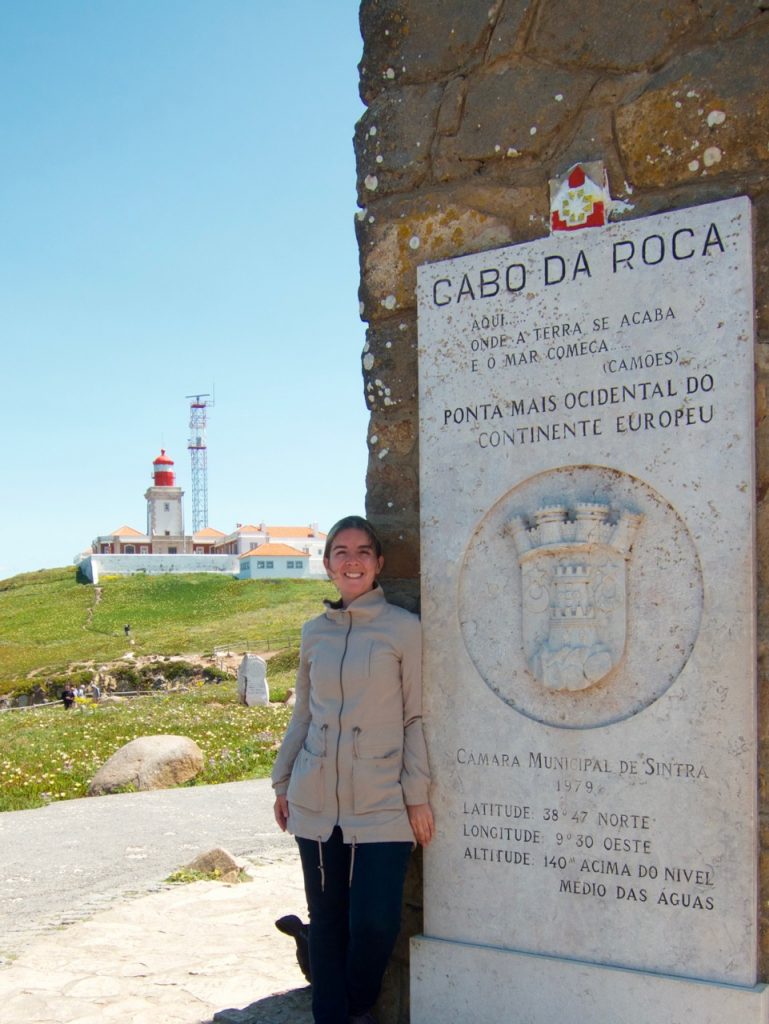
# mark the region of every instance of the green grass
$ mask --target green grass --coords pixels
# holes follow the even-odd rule
[[[0,811],[40,807],[53,801],[86,796],[89,781],[105,761],[122,746],[136,737],[166,733],[187,736],[199,744],[205,756],[205,767],[189,786],[267,777],[290,716],[289,707],[248,708],[238,702],[235,681],[218,684],[203,684],[184,694],[155,694],[131,699],[116,707],[86,704],[66,712],[61,706],[0,713]],[[293,668],[279,672],[267,671],[272,699],[281,699],[295,678]]]
[[[165,883],[180,885],[193,883],[199,881],[217,881],[222,877],[221,872],[217,869],[211,872],[204,872],[185,868],[181,868],[173,873],[165,879]],[[241,869],[238,873],[237,879],[237,883],[247,883],[252,881],[251,877],[245,870]]]
[[[280,580],[243,581],[211,575],[108,577],[98,588],[79,582],[74,567],[29,573],[0,582],[0,694],[29,690],[31,674],[41,682],[69,671],[72,666],[113,661],[131,651],[137,655],[211,655],[215,645],[258,651],[286,646],[286,636],[297,640],[302,623],[322,609],[321,600],[334,592],[326,581]],[[0,811],[40,807],[52,801],[85,796],[90,779],[112,754],[135,737],[164,733],[179,734],[195,739],[205,754],[206,764],[193,786],[267,776],[291,713],[286,707],[248,708],[238,703],[234,679],[220,683],[196,684],[187,693],[159,693],[133,698],[115,707],[86,703],[66,712],[61,705],[0,713]],[[272,700],[279,701],[294,682],[298,652],[295,647],[276,655],[267,671]],[[131,623],[132,645],[124,636],[124,624]]]
[[[267,641],[271,647],[285,646],[280,637],[297,636],[302,623],[321,610],[321,600],[334,594],[327,581],[283,580],[241,580],[209,574],[117,577],[103,578],[99,589],[79,582],[74,567],[23,574],[0,582],[0,693],[9,692],[32,671],[46,676],[61,673],[74,663],[111,660],[123,656],[129,648],[137,654],[210,654],[214,646]],[[133,646],[127,645],[123,627],[128,622],[131,626]]]

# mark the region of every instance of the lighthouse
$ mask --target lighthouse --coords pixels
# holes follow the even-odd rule
[[[183,504],[183,490],[175,485],[174,462],[162,448],[160,454],[154,459],[152,472],[153,484],[146,490],[145,497],[147,504],[147,534],[151,541],[153,554],[176,554],[185,552]]]

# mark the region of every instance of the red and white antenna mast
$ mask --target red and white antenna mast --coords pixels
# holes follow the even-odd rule
[[[190,399],[189,436],[188,448],[191,456],[191,470],[192,528],[193,534],[208,525],[207,449],[206,431],[207,419],[207,408],[214,405],[213,399],[209,403],[210,393],[184,396]]]

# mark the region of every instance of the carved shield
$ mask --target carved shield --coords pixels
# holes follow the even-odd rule
[[[627,567],[633,536],[641,521],[641,516],[623,513],[616,522],[609,521],[609,507],[595,505],[578,506],[575,519],[569,518],[566,508],[554,507],[540,510],[534,515],[535,526],[528,528],[520,519],[508,524],[517,544],[522,578],[522,632],[525,656],[530,671],[547,689],[575,691],[587,689],[603,680],[621,661],[625,647],[627,614]]]

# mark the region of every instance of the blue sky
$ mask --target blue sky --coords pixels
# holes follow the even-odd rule
[[[145,489],[161,445],[174,459],[191,529],[187,394],[216,391],[208,426],[209,524],[227,532],[238,522],[319,523],[325,529],[342,514],[364,511],[367,414],[359,372],[365,329],[358,316],[353,129],[363,110],[356,89],[361,46],[355,0],[295,0],[290,5],[251,0],[0,0],[0,319],[5,434],[0,511],[0,576],[66,564],[96,536],[125,524],[146,529]]]

